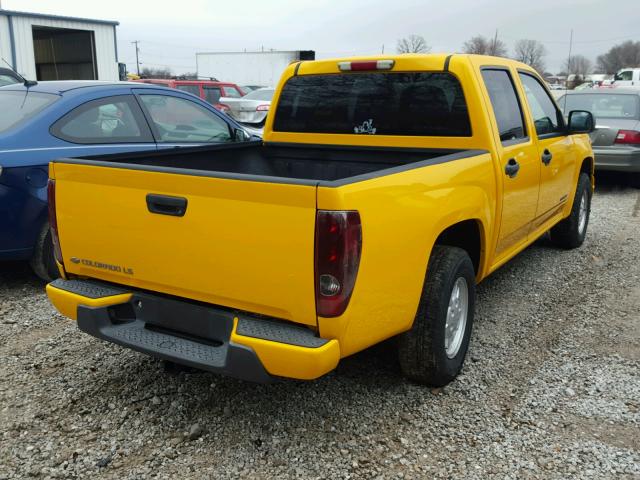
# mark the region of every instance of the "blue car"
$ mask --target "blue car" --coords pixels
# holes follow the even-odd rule
[[[142,83],[111,83],[91,81],[44,82],[28,87],[22,84],[0,87],[0,260],[29,260],[36,274],[44,280],[50,280],[58,275],[53,256],[48,222],[47,197],[48,163],[55,158],[130,152],[217,143],[250,140],[250,136],[239,124],[196,96],[173,89]]]

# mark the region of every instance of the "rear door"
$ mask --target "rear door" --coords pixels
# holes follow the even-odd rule
[[[529,112],[534,122],[535,131],[533,134],[537,141],[540,169],[540,193],[536,213],[535,229],[560,211],[564,206],[569,197],[574,186],[575,167],[578,160],[573,145],[573,140],[567,134],[563,116],[547,91],[542,85],[541,81],[531,73],[519,72],[519,76],[527,102]]]
[[[316,186],[312,184],[286,184],[213,177],[145,170],[70,163],[56,162],[53,166],[56,188],[59,234],[66,272],[148,290],[312,325],[316,324],[314,284],[314,241],[316,206]]]
[[[488,94],[488,99],[493,111],[494,127],[496,133],[497,152],[500,160],[503,188],[502,215],[499,235],[495,253],[498,258],[508,255],[510,251],[526,240],[531,223],[535,217],[539,186],[540,169],[537,148],[528,131],[522,107],[522,102],[516,90],[512,73],[507,67],[490,67],[481,69],[482,78]]]

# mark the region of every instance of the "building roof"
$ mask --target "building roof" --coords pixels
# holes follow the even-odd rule
[[[59,20],[80,22],[89,23],[112,25],[114,26],[119,25],[119,21],[104,20],[75,17],[36,13],[16,11],[0,9],[0,15],[9,16],[24,17],[39,18],[44,19]]]

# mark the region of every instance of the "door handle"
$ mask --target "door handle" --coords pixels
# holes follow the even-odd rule
[[[512,158],[510,159],[509,159],[505,167],[505,174],[511,178],[512,178],[516,177],[520,168],[520,164],[514,159],[516,158]]]
[[[146,201],[149,212],[159,214],[183,217],[186,211],[188,202],[186,198],[154,194],[147,194]]]
[[[549,164],[551,161],[553,156],[549,150],[547,149],[545,149],[542,155],[542,161],[545,165],[549,165]]]

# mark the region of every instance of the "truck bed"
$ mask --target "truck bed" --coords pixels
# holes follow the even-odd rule
[[[468,150],[440,149],[386,148],[323,146],[292,144],[264,144],[260,141],[247,143],[194,147],[184,147],[148,152],[104,155],[74,159],[62,159],[66,163],[89,163],[95,165],[227,178],[239,178],[247,180],[270,181],[281,183],[340,185],[402,170],[444,162],[477,154],[482,152]]]

